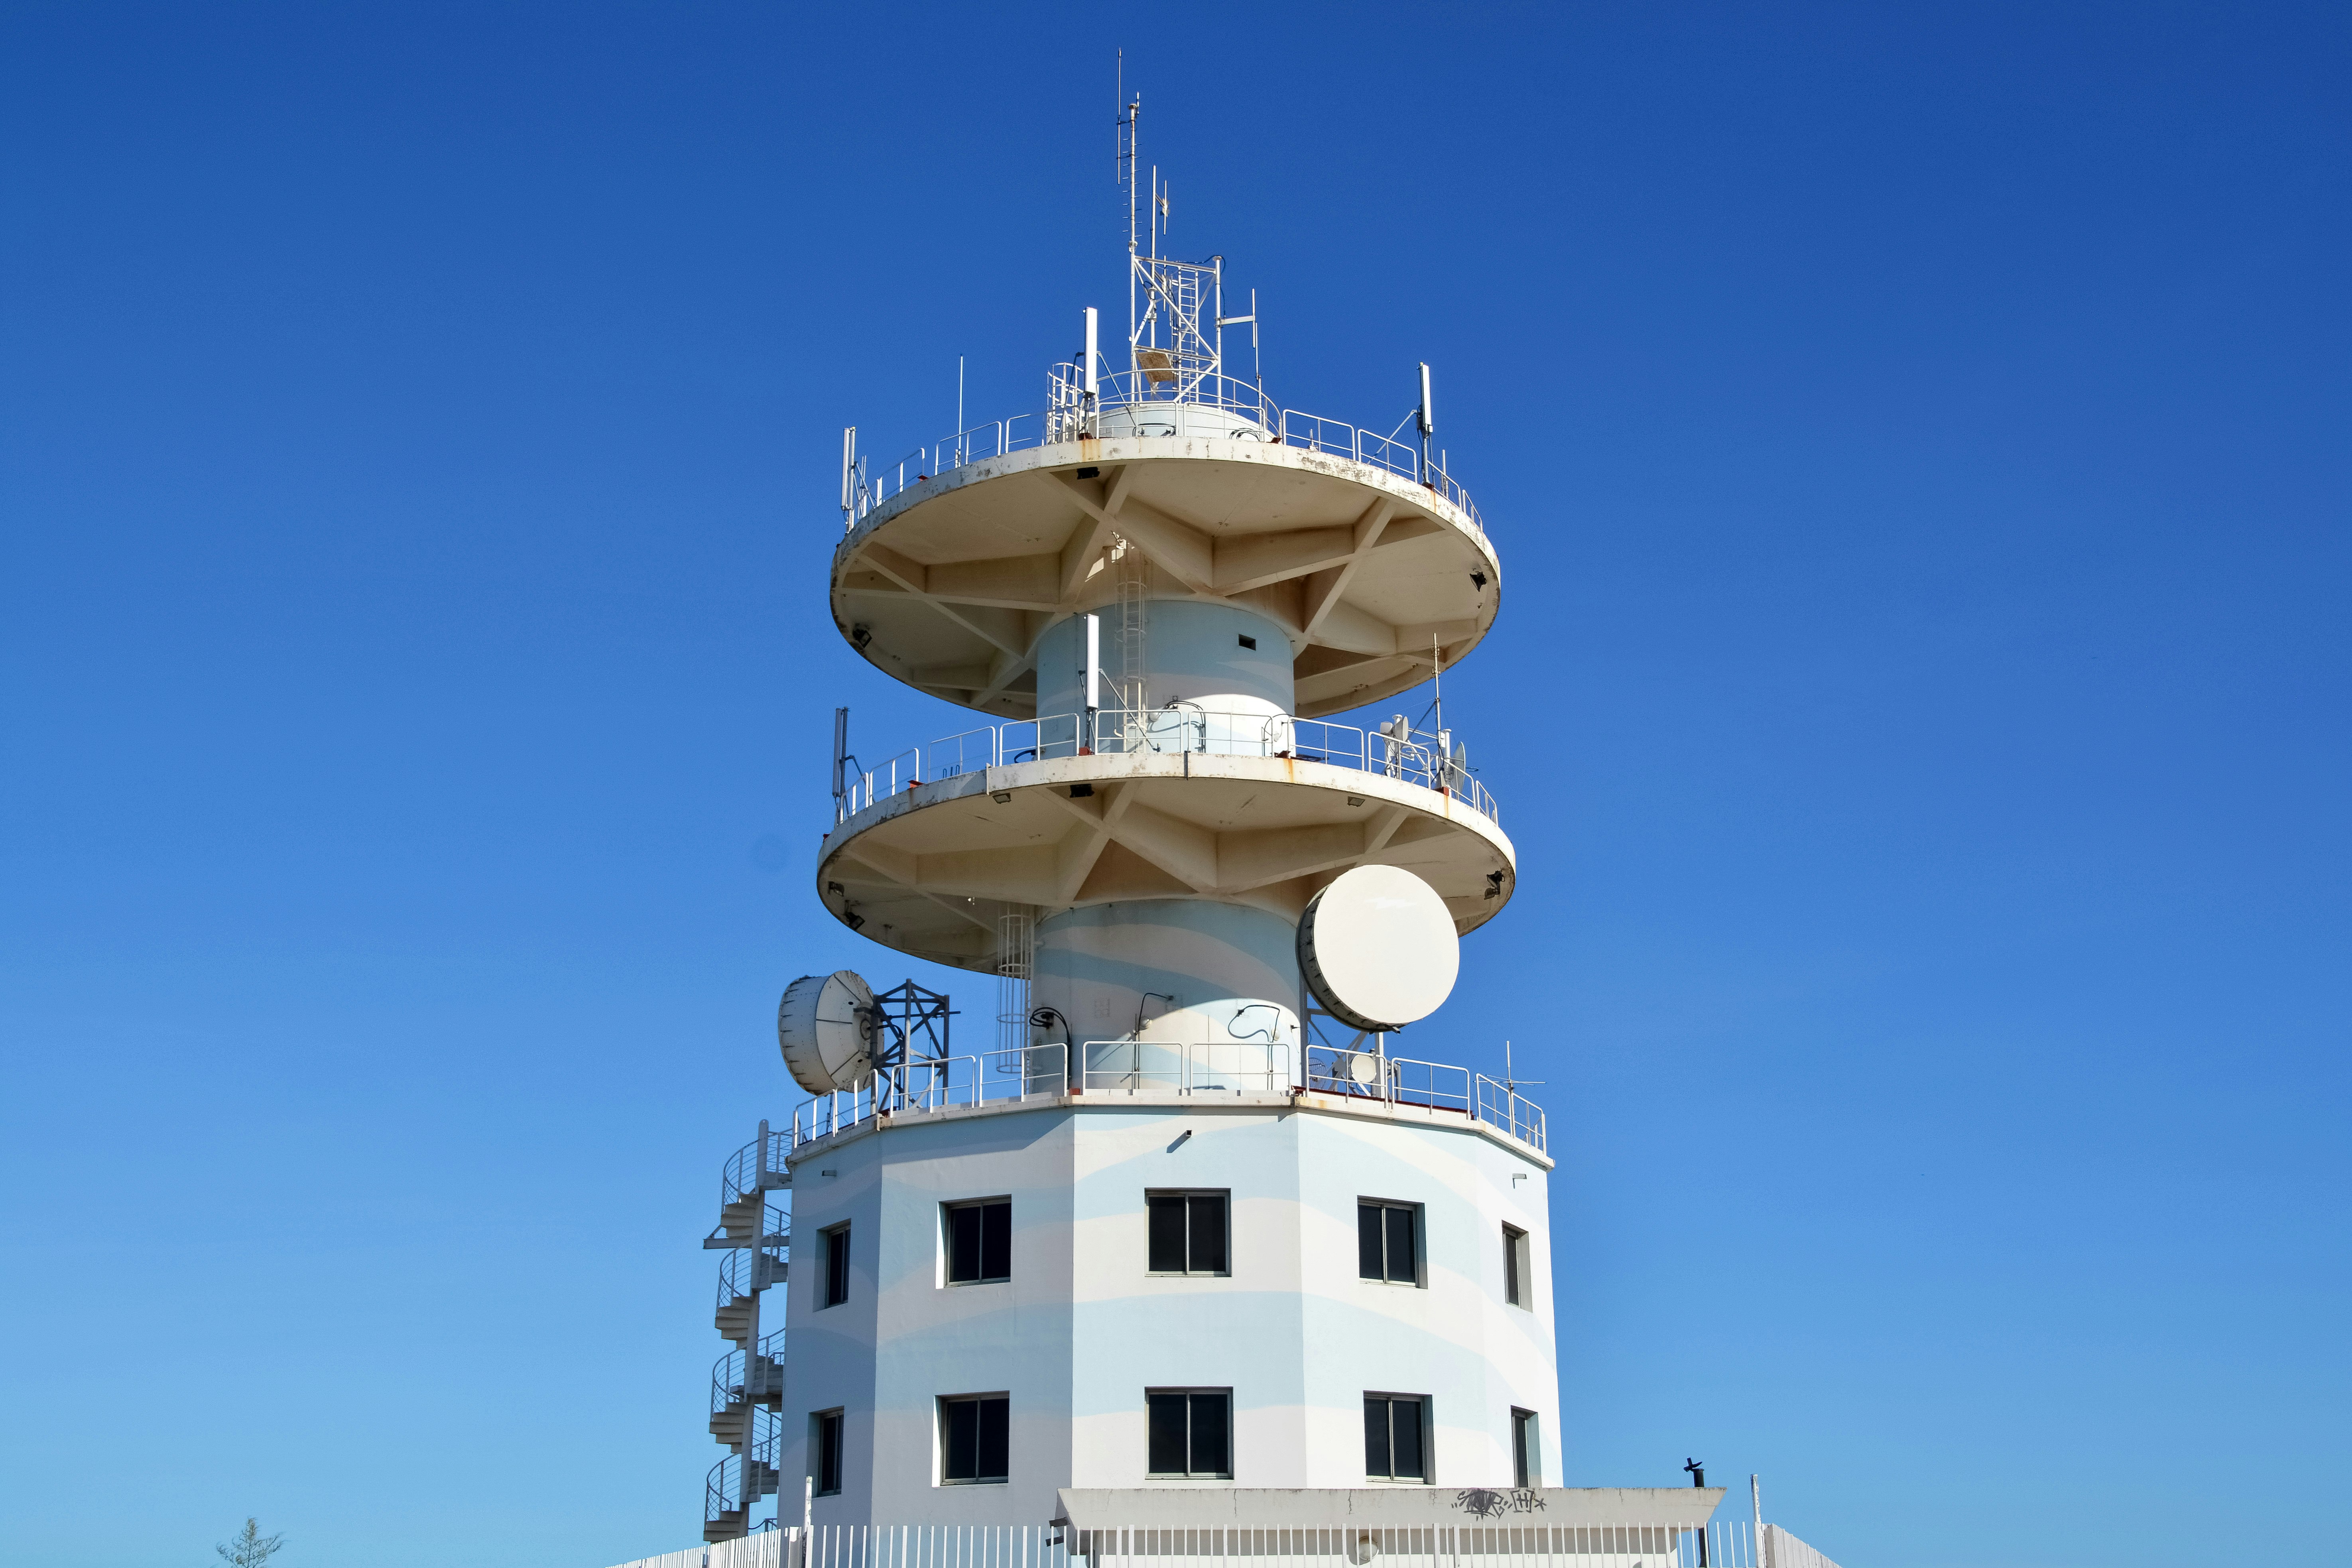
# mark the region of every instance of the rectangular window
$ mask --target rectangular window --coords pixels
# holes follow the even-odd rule
[[[1231,1479],[1231,1389],[1147,1389],[1148,1433],[1148,1470],[1152,1477]]]
[[[947,1255],[947,1278],[950,1284],[979,1283],[1005,1280],[1010,1279],[1011,1204],[1009,1199],[992,1199],[944,1205],[943,1214]]]
[[[1210,1193],[1147,1193],[1148,1229],[1148,1271],[1156,1274],[1228,1274],[1228,1194],[1221,1191]]]
[[[1009,1473],[1009,1395],[1003,1394],[945,1396],[939,1401],[942,1483],[949,1484],[1005,1483]]]
[[[1513,1306],[1528,1307],[1532,1305],[1529,1285],[1528,1236],[1525,1231],[1505,1223],[1502,1227],[1504,1262],[1505,1300]]]
[[[1360,1276],[1363,1279],[1409,1284],[1419,1283],[1418,1252],[1419,1206],[1377,1200],[1359,1200]]]
[[[847,1301],[849,1287],[850,1226],[844,1224],[822,1232],[824,1272],[821,1308],[829,1308]]]
[[[1515,1486],[1521,1488],[1539,1487],[1542,1483],[1538,1418],[1535,1413],[1515,1407],[1510,1411],[1511,1420]]]
[[[1367,1394],[1364,1399],[1366,1453],[1366,1473],[1369,1479],[1426,1481],[1424,1427],[1425,1398],[1416,1395]]]
[[[814,1458],[813,1475],[814,1493],[819,1496],[838,1494],[842,1489],[842,1467],[844,1411],[838,1409],[812,1415],[812,1444]]]

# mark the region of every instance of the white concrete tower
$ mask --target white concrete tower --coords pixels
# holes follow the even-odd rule
[[[818,1522],[1045,1521],[1059,1489],[1558,1485],[1543,1118],[1507,1085],[1406,1051],[1392,1028],[1422,1017],[1451,984],[1454,943],[1508,902],[1516,865],[1495,805],[1441,721],[1328,721],[1450,671],[1494,621],[1501,570],[1474,509],[1432,450],[1425,368],[1414,445],[1283,408],[1225,369],[1223,333],[1256,312],[1226,313],[1222,265],[1162,256],[1166,200],[1156,173],[1136,192],[1132,105],[1120,128],[1130,211],[1129,335],[1104,344],[1087,310],[1085,352],[1054,369],[1044,411],[973,428],[879,468],[846,441],[831,609],[841,634],[880,671],[980,715],[963,733],[870,766],[843,761],[815,889],[839,920],[886,948],[995,977],[996,1005],[970,1008],[950,1055],[904,1046],[853,985],[797,984],[784,1026],[797,1077],[820,1092],[758,1163],[790,1170],[793,1238],[777,1459],[789,1522],[809,1477]]]

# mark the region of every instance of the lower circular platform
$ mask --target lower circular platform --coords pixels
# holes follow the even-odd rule
[[[1515,850],[1497,823],[1446,794],[1400,779],[1297,759],[1184,752],[1078,756],[987,768],[914,786],[859,812],[827,835],[818,855],[817,887],[824,906],[862,935],[932,962],[991,972],[1000,952],[1003,917],[1140,900],[1194,899],[1259,908],[1295,922],[1323,883],[1355,865],[1385,864],[1412,871],[1439,893],[1461,933],[1476,928],[1504,907],[1515,888]]]

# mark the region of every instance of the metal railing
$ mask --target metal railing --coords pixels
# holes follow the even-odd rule
[[[738,1402],[756,1404],[782,1392],[785,1331],[780,1329],[761,1339],[748,1381],[745,1371],[745,1353],[740,1350],[730,1351],[713,1365],[709,1414],[718,1416]]]
[[[815,1097],[795,1109],[789,1128],[778,1134],[793,1149],[876,1117],[902,1110],[935,1110],[1067,1091],[1067,1047],[1056,1043],[939,1058],[917,1058],[872,1075],[854,1088]]]
[[[1295,1085],[1289,1046],[1241,1040],[1193,1042],[1129,1039],[1086,1041],[1081,1049],[1081,1087],[1087,1094],[1148,1091],[1185,1094],[1248,1093],[1288,1093]]]
[[[874,466],[861,456],[848,471],[844,490],[846,530],[911,487],[972,463],[1096,435],[1110,437],[1125,435],[1254,441],[1292,447],[1377,468],[1433,490],[1462,513],[1482,543],[1488,542],[1481,517],[1467,493],[1440,462],[1425,461],[1420,448],[1343,422],[1277,406],[1257,386],[1217,374],[1202,378],[1180,400],[1132,372],[1100,377],[1091,408],[1077,387],[1076,366],[1054,366],[1048,408],[977,426],[919,447],[895,461]]]
[[[797,1529],[762,1530],[749,1535],[632,1561],[617,1568],[797,1568]]]
[[[749,1510],[760,1498],[779,1492],[778,1465],[782,1426],[780,1417],[755,1405],[751,1412],[751,1423],[742,1452],[723,1457],[706,1475],[705,1525],[718,1521],[725,1513]]]
[[[1834,1563],[1780,1527],[1735,1519],[1706,1523],[1552,1524],[1541,1521],[1540,1494],[1509,1489],[1442,1488],[1467,1515],[1490,1507],[1504,1510],[1478,1522],[1407,1527],[1306,1525],[1215,1528],[1087,1529],[1050,1525],[820,1525],[805,1531],[794,1525],[725,1544],[742,1553],[722,1561],[711,1547],[706,1568],[1128,1568],[1164,1563],[1195,1568],[1207,1560],[1273,1559],[1297,1568],[1462,1568],[1465,1563],[1507,1568],[1837,1568]],[[698,1550],[623,1564],[621,1568],[705,1568]],[[1514,1500],[1538,1499],[1527,1512],[1513,1508]],[[723,1495],[715,1470],[710,1496]]]
[[[901,752],[851,778],[837,814],[837,823],[921,784],[1023,763],[1099,754],[1197,754],[1265,757],[1314,763],[1394,779],[1435,791],[1499,823],[1499,805],[1466,763],[1466,753],[1449,731],[1433,733],[1412,728],[1401,716],[1373,730],[1282,714],[1212,712],[1188,702],[1158,709],[1108,709],[978,727]]]
[[[1377,1100],[1389,1104],[1459,1112],[1504,1131],[1540,1152],[1548,1152],[1546,1118],[1541,1109],[1508,1086],[1464,1067],[1314,1042],[1307,1050],[1307,1075],[1301,1087],[1312,1092]]]
[[[1129,1037],[1082,1042],[1076,1087],[1087,1093],[1321,1093],[1375,1100],[1390,1105],[1457,1113],[1496,1129],[1540,1152],[1548,1152],[1548,1126],[1544,1110],[1509,1086],[1462,1067],[1310,1042],[1301,1075],[1291,1045],[1247,1041],[1164,1041]],[[870,1078],[854,1089],[812,1098],[795,1110],[789,1129],[778,1134],[793,1148],[859,1125],[879,1114],[983,1104],[1066,1092],[1067,1047],[1054,1043],[964,1057],[919,1060]],[[729,1277],[722,1271],[722,1307]]]
[[[806,1532],[795,1525],[622,1564],[618,1568],[1072,1568],[1072,1560],[1113,1568],[1170,1561],[1197,1568],[1202,1559],[1280,1559],[1302,1568],[1363,1568],[1388,1559],[1394,1568],[1459,1568],[1465,1558],[1492,1568],[1838,1568],[1832,1561],[1780,1526],[1729,1520],[1706,1523],[1550,1525],[1540,1522],[1501,1522],[1412,1528],[1318,1526],[1140,1530],[1079,1530],[1065,1526],[975,1525],[821,1525]],[[1465,1511],[1499,1504],[1514,1521],[1541,1518],[1511,1510],[1527,1492],[1471,1488],[1454,1491]]]
[[[786,1173],[782,1155],[789,1145],[783,1142],[782,1134],[770,1131],[763,1141],[757,1138],[734,1152],[722,1168],[721,1210],[733,1205],[753,1192],[773,1189],[786,1184]]]
[[[790,1251],[785,1244],[769,1244],[757,1247],[725,1251],[719,1268],[716,1306],[720,1311],[787,1278]]]

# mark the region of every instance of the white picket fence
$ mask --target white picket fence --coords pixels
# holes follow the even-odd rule
[[[1706,1525],[1559,1525],[1524,1523],[1397,1528],[1371,1527],[1076,1530],[1033,1526],[818,1526],[804,1543],[797,1527],[634,1561],[614,1568],[1204,1568],[1203,1559],[1279,1559],[1281,1568],[1839,1568],[1832,1561],[1780,1526],[1729,1521]]]

